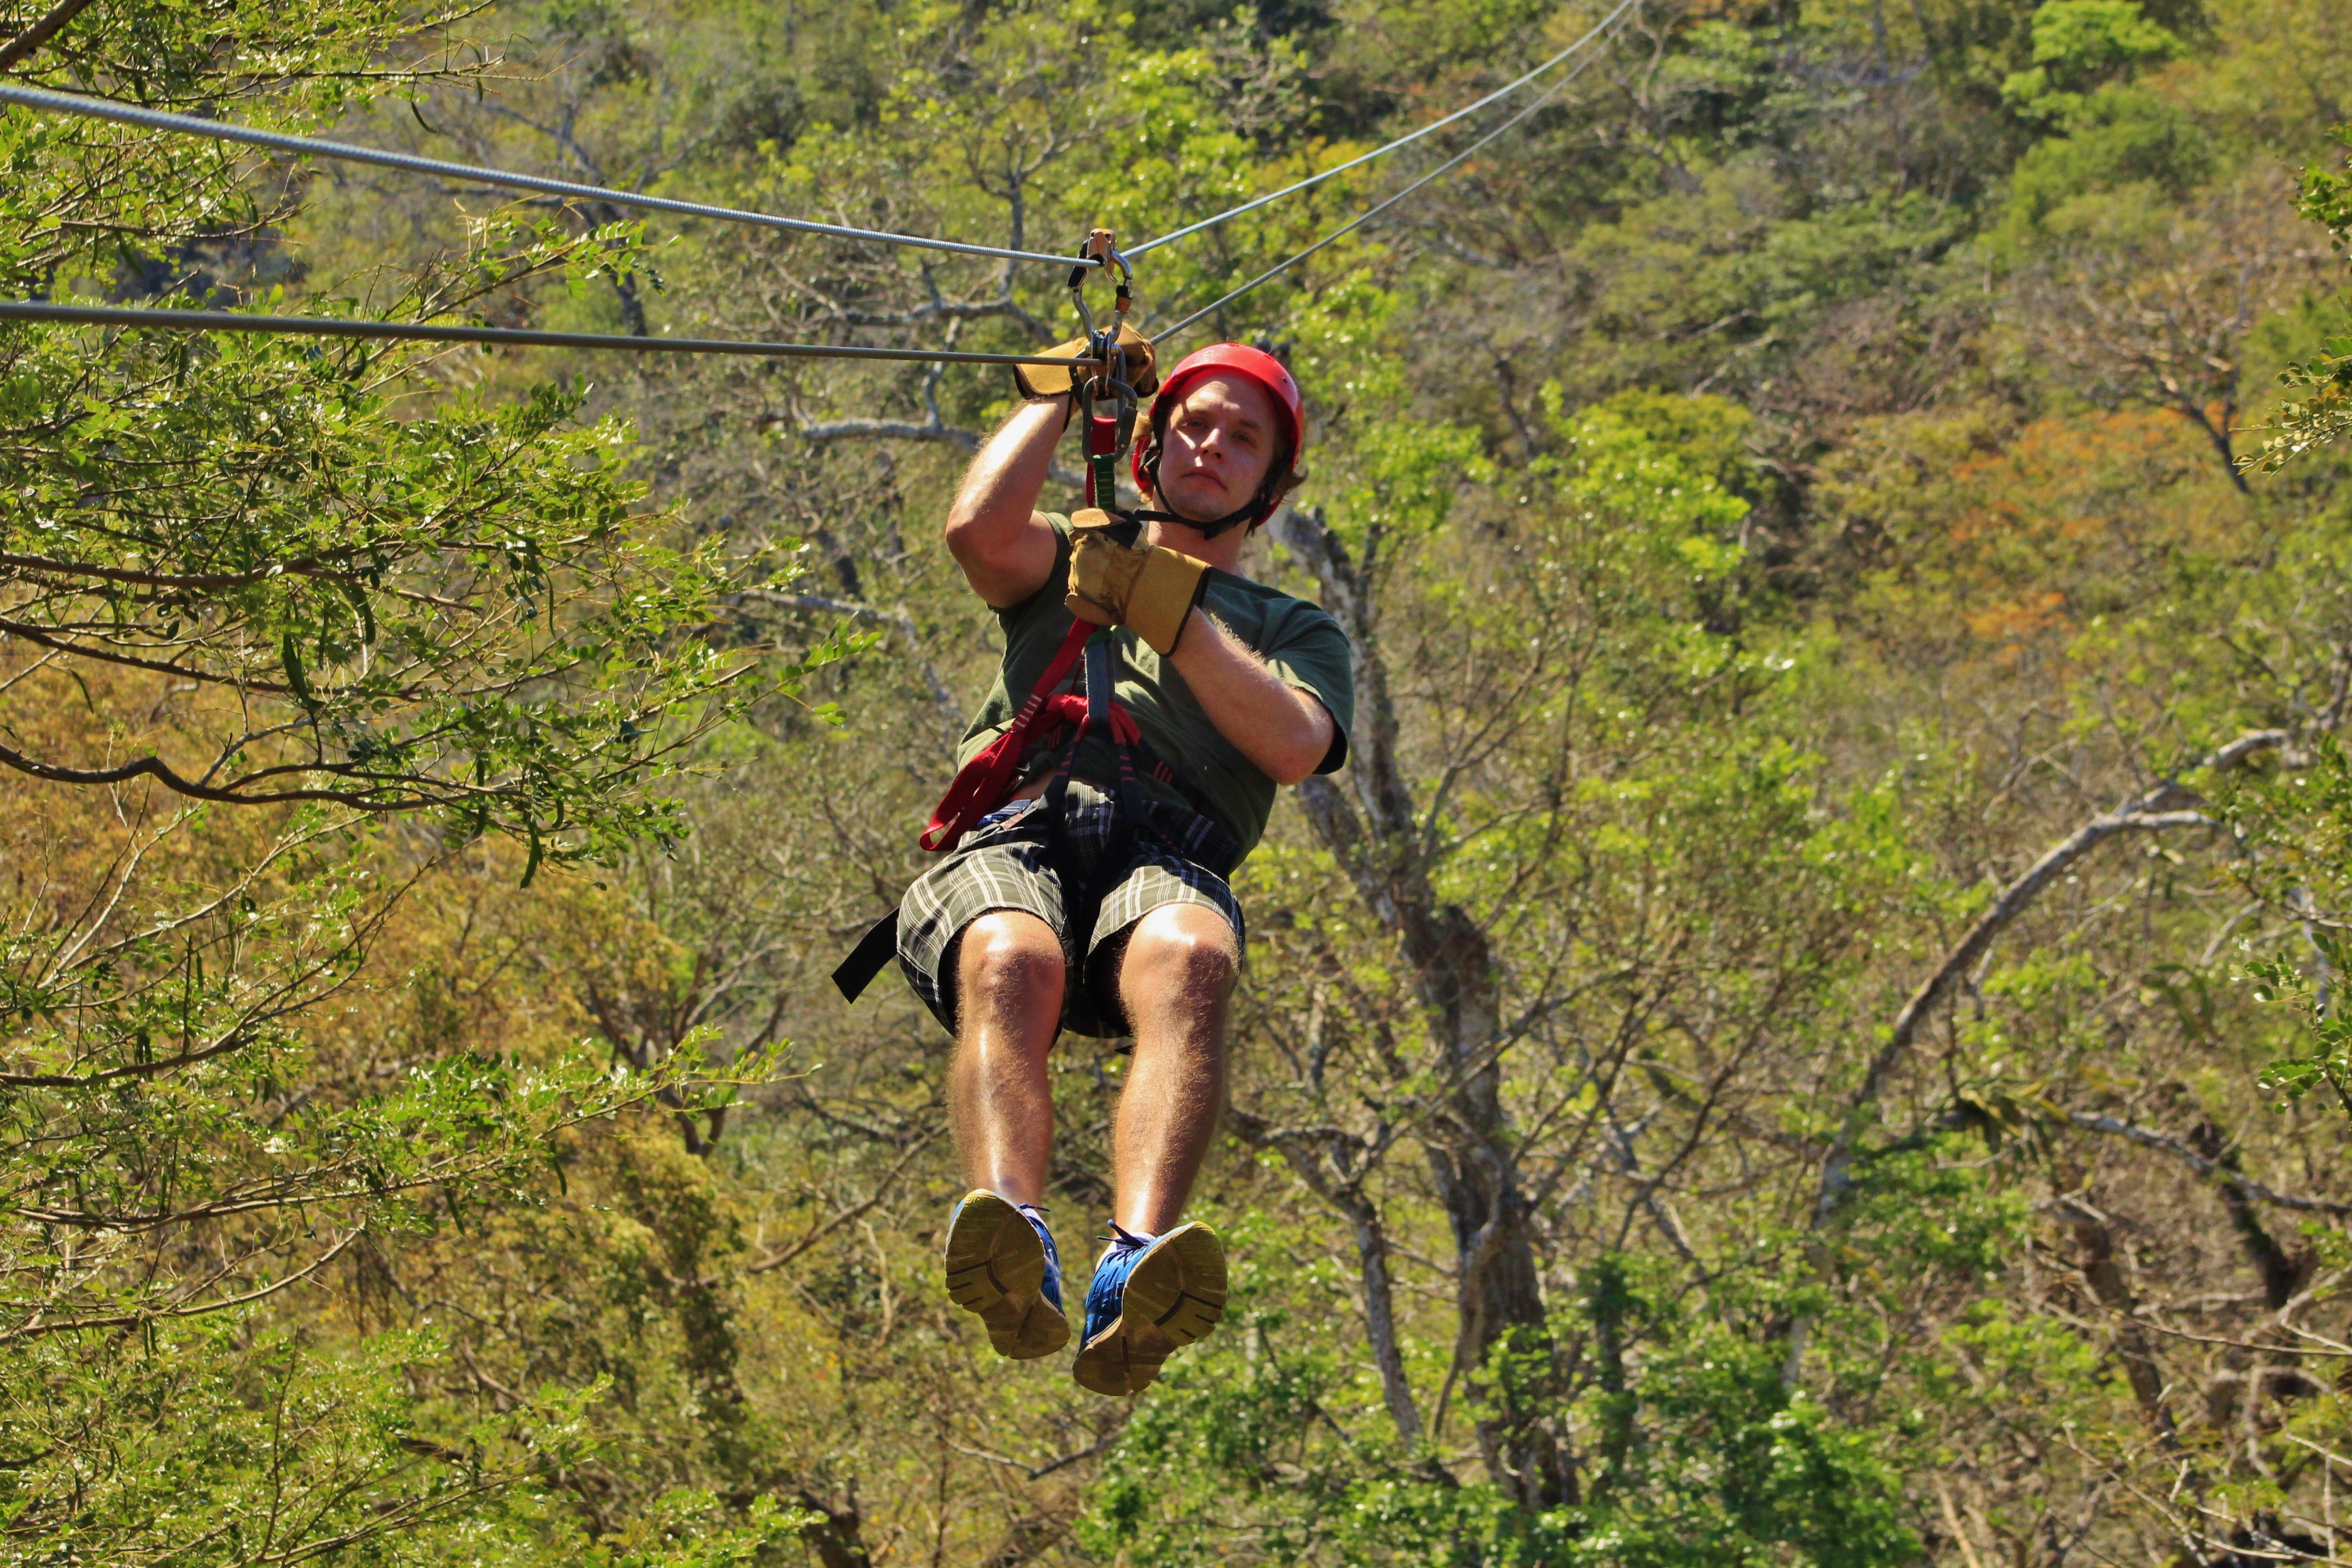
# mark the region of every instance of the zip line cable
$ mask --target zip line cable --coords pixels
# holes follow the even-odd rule
[[[1444,163],[1432,170],[1362,214],[1218,300],[1150,337],[1155,347],[1360,227],[1435,179],[1446,174],[1544,107],[1578,78],[1597,56],[1590,56],[1528,105]]]
[[[1506,97],[1555,68],[1613,25],[1637,0],[1620,0],[1620,5],[1588,33],[1534,68],[1482,99],[1391,142],[1332,168],[1173,232],[1125,248],[1123,254],[1130,258],[1207,229],[1381,157],[1456,122]]]
[[[955,363],[1058,365],[1073,362],[1061,356],[729,340],[674,339],[332,318],[248,315],[227,311],[82,306],[0,300],[0,320],[122,327],[647,353]],[[1080,266],[1101,266],[1097,258],[984,247],[748,212],[264,131],[55,91],[0,84],[0,102],[317,156],[762,226],[987,257]],[[1353,231],[1463,163],[1544,107],[1577,79],[1597,56],[1588,56],[1536,99],[1452,158],[1296,254],[1152,337],[1155,345],[1167,341]],[[1349,162],[1180,230],[1128,249],[1129,257],[1185,237],[1400,149],[1485,108],[1544,74],[1614,26],[1636,1],[1621,0],[1615,9],[1569,47],[1478,101]]]
[[[825,358],[959,363],[1071,365],[1070,358],[1046,355],[705,339],[669,339],[332,318],[249,315],[216,310],[75,306],[36,302],[0,301],[0,320],[205,331],[286,334],[335,338],[790,358]]]
[[[0,84],[0,103],[240,143],[293,154],[370,164],[496,186],[607,202],[614,205],[786,230],[975,256],[1062,265],[1096,266],[1092,258],[998,247],[797,219],[433,159],[381,149],[277,132],[41,89]]]

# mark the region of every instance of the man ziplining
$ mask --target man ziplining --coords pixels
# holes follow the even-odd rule
[[[948,1093],[969,1191],[951,1215],[943,1258],[950,1299],[982,1318],[999,1353],[1024,1360],[1054,1353],[1068,1342],[1057,1249],[1043,1207],[1053,1130],[1047,1054],[1060,1031],[1134,1041],[1113,1130],[1114,1223],[1087,1294],[1076,1381],[1101,1394],[1134,1394],[1153,1381],[1168,1354],[1213,1330],[1227,1299],[1225,1258],[1213,1229],[1180,1219],[1223,1106],[1227,1005],[1243,954],[1243,916],[1226,879],[1264,831],[1276,788],[1343,765],[1353,700],[1349,645],[1324,610],[1239,574],[1243,544],[1296,484],[1304,428],[1298,388],[1278,360],[1255,349],[1222,343],[1187,357],[1160,387],[1132,468],[1149,510],[1125,517],[1089,509],[1071,518],[1035,510],[1075,396],[1070,374],[1045,367],[1014,371],[1026,401],[978,452],[948,515],[944,539],[973,590],[994,609],[1006,643],[1000,676],[959,749],[962,771],[924,841],[947,858],[908,889],[897,918],[896,954],[913,988],[955,1037]],[[1129,384],[1139,396],[1153,391],[1149,344],[1122,330]]]

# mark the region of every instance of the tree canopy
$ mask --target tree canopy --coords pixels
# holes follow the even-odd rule
[[[923,865],[914,840],[1000,646],[936,537],[960,468],[1013,398],[996,368],[382,343],[0,321],[0,1556],[26,1563],[1737,1565],[2335,1562],[2339,1553],[2352,1048],[2336,998],[2351,955],[2352,331],[2352,30],[2328,0],[1635,0],[1549,100],[1446,174],[1217,310],[1161,357],[1223,336],[1282,354],[1309,402],[1308,482],[1250,546],[1249,570],[1338,616],[1358,661],[1349,768],[1293,793],[1236,882],[1251,924],[1230,1110],[1198,1204],[1235,1259],[1226,1325],[1133,1403],[993,1358],[934,1278],[953,1180],[938,1026],[889,981],[852,1009],[824,977]],[[1595,0],[1065,1],[530,0],[443,6],[0,0],[0,78],[261,126],[844,226],[1062,253],[1098,225],[1131,245],[1328,170],[1494,89],[1611,16]],[[908,348],[1027,352],[1074,334],[1065,269],[547,197],[0,108],[0,268],[8,299]],[[1135,258],[1140,328],[1163,330],[1318,242],[1524,109],[1555,77],[1456,127]],[[1074,1275],[1104,1212],[1121,1055],[1059,1045],[1053,1217]]]

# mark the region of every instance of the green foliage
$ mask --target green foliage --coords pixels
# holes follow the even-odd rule
[[[2147,66],[2182,57],[2189,49],[2181,38],[2146,17],[2138,0],[2047,0],[2032,14],[2032,68],[2011,76],[2002,85],[2002,97],[2031,119],[2067,124],[2084,110],[2085,93]]]
[[[565,1471],[609,1455],[593,1411],[604,1390],[552,1391],[516,1412],[452,1428],[424,1420],[404,1387],[406,1373],[446,1360],[449,1347],[430,1333],[386,1333],[343,1357],[323,1357],[287,1330],[252,1336],[219,1324],[150,1329],[98,1385],[49,1355],[12,1363],[0,1398],[0,1437],[16,1459],[0,1489],[11,1533],[41,1543],[24,1562],[160,1557],[192,1563],[244,1563],[339,1551],[381,1564],[530,1561],[544,1519],[544,1489]],[[712,1526],[708,1499],[683,1492],[665,1499],[616,1540],[584,1543],[581,1562],[614,1568],[712,1568],[754,1562],[800,1521],[768,1499],[739,1524]],[[61,1447],[89,1455],[78,1472],[26,1463]],[[84,1431],[94,1424],[121,1432],[121,1442],[88,1448]]]
[[[2294,460],[2340,442],[2352,429],[2352,335],[2327,338],[2308,360],[2280,372],[2279,384],[2299,394],[2280,405],[2269,427],[2280,432],[2267,439],[2261,453],[2247,459],[2248,466],[2273,474]],[[2297,208],[2306,218],[2326,227],[2336,250],[2352,254],[2352,175],[2337,174],[2315,163],[2304,169]],[[2334,129],[2336,140],[2352,146],[2352,124]]]
[[[2009,220],[2011,230],[2081,226],[2100,210],[2096,196],[2116,196],[2128,203],[2149,194],[2179,201],[2216,171],[2214,149],[2195,121],[2172,100],[2136,87],[2112,85],[2101,89],[2065,113],[2065,133],[2042,141],[2019,162],[2013,174]]]
[[[2264,1088],[2280,1091],[2282,1110],[2323,1085],[2331,1089],[2347,1112],[2352,1112],[2352,1032],[2325,990],[2294,960],[2281,957],[2249,960],[2245,969],[2256,1001],[2287,1005],[2307,1031],[2305,1051],[2271,1062],[2260,1079]],[[2314,961],[2338,974],[2347,955],[2345,943],[2336,934],[2315,934],[2312,941]]]
[[[2336,249],[2352,251],[2352,174],[2338,174],[2315,163],[2306,166],[2301,177],[2298,209],[2305,217],[2326,228]],[[2352,147],[2352,125],[2338,125],[2330,133],[2340,142]]]
[[[599,1043],[469,1039],[441,1014],[428,976],[405,1020],[373,1013],[370,961],[417,878],[485,837],[512,842],[511,879],[677,837],[680,813],[649,786],[688,762],[696,738],[836,654],[834,645],[763,674],[764,649],[723,628],[719,596],[747,574],[725,541],[688,539],[631,473],[628,426],[585,412],[587,384],[558,375],[501,395],[461,392],[435,356],[403,349],[14,324],[0,333],[0,676],[13,705],[0,756],[12,779],[11,889],[0,953],[0,1146],[13,1175],[0,1210],[0,1363],[11,1430],[1,1531],[91,1560],[299,1561],[339,1549],[422,1561],[436,1532],[483,1527],[518,1488],[587,1461],[588,1383],[476,1424],[424,1415],[404,1369],[439,1354],[425,1338],[335,1341],[254,1320],[388,1247],[543,1199],[563,1137],[649,1104],[706,1115],[775,1059],[758,1048],[710,1063],[703,1033],[630,1067]],[[307,181],[211,148],[8,110],[0,123],[0,283],[13,297],[141,297],[198,306],[230,292],[280,310]],[[449,16],[361,1],[321,7],[102,5],[37,62],[78,88],[303,129],[441,74],[427,54]],[[654,278],[635,226],[500,211],[467,221],[446,257],[354,286],[393,316],[478,315],[520,290]],[[652,1521],[615,1561],[738,1561],[789,1524],[772,1506],[698,1545]],[[322,289],[310,309],[359,314],[362,301]]]
[[[1578,1437],[1583,1500],[1537,1514],[1517,1509],[1494,1485],[1433,1480],[1424,1461],[1350,1432],[1333,1418],[1360,1400],[1330,1355],[1279,1313],[1256,1313],[1241,1325],[1248,1349],[1211,1352],[1171,1373],[1166,1391],[1137,1413],[1113,1453],[1083,1531],[1091,1550],[1142,1565],[1216,1563],[1245,1541],[1253,1560],[1273,1563],[1634,1565],[1671,1563],[1722,1568],[1780,1561],[1852,1568],[1910,1562],[1918,1545],[1903,1521],[1896,1478],[1880,1457],[1878,1436],[1846,1427],[1781,1381],[1775,1350],[1710,1311],[1676,1301],[1675,1289],[1644,1263],[1607,1255],[1582,1269],[1573,1308],[1579,1394],[1552,1417]],[[1515,1374],[1507,1364],[1496,1370],[1506,1397]]]
[[[324,350],[292,340],[16,329],[0,337],[1,479],[15,499],[3,543],[21,595],[11,610],[11,633],[68,662],[90,661],[243,695],[246,703],[186,756],[158,756],[137,764],[190,797],[238,805],[321,800],[364,813],[430,812],[461,835],[496,829],[530,841],[533,862],[608,857],[620,842],[664,825],[638,788],[694,734],[746,700],[744,658],[699,635],[727,570],[715,543],[679,552],[633,509],[643,491],[622,473],[627,433],[617,422],[579,423],[584,386],[549,384],[502,407],[448,399],[428,417],[404,416],[394,400],[415,359],[357,346]],[[590,277],[628,252],[628,234],[603,231],[579,242],[478,225],[469,265],[446,287],[412,292],[394,308],[436,313],[547,271]],[[11,764],[71,779],[70,763],[10,752]]]
[[[2274,781],[2242,784],[2231,794],[2231,824],[2253,850],[2239,879],[2298,922],[2300,953],[2281,951],[2248,956],[2243,971],[2256,1002],[2284,1008],[2293,1018],[2296,1049],[2270,1062],[2262,1074],[2262,1085],[2279,1093],[2281,1110],[2324,1088],[2352,1113],[2352,1030],[2340,1002],[2340,980],[2352,955],[2336,912],[2352,907],[2352,770],[2336,738],[2322,736],[2310,758],[2301,759]]]

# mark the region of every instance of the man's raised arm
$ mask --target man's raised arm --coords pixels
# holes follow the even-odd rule
[[[1068,418],[1067,395],[1023,403],[976,454],[946,520],[945,541],[973,590],[992,607],[1008,607],[1028,599],[1046,584],[1056,558],[1057,542],[1049,523],[1034,510],[1049,474],[1052,455]]]

